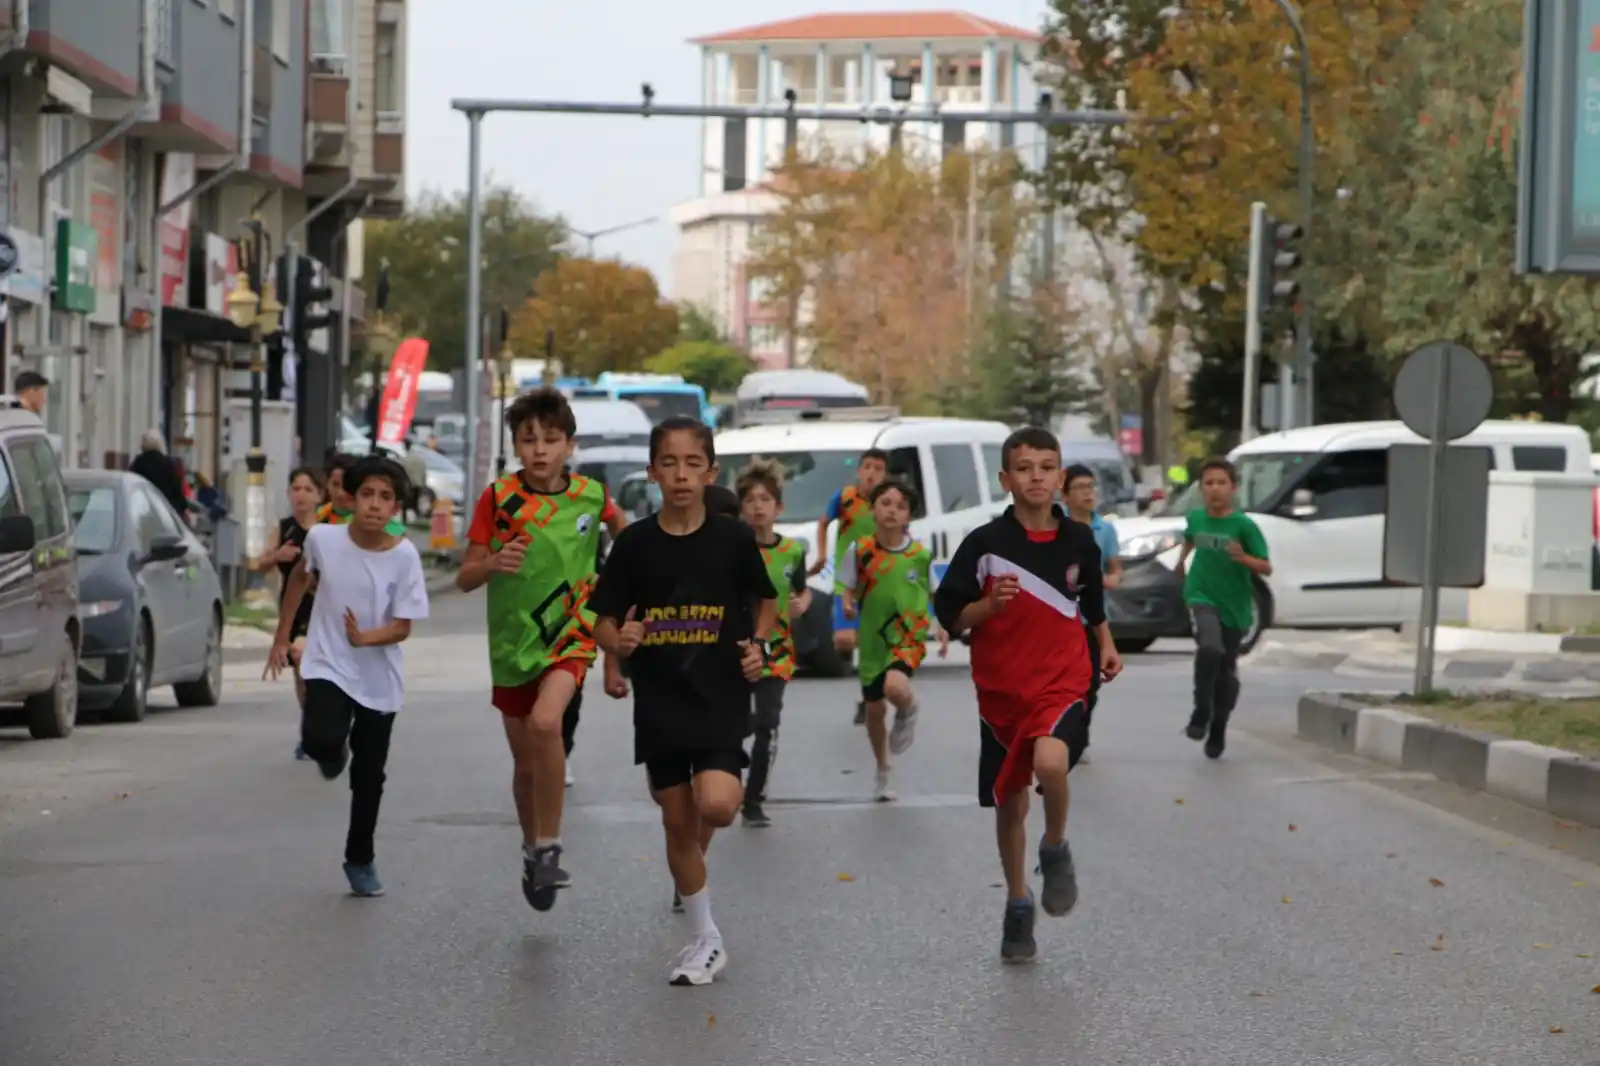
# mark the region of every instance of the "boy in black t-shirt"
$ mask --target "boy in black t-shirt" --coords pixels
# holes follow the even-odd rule
[[[644,765],[653,797],[661,809],[670,869],[695,935],[670,973],[674,985],[706,985],[726,966],[722,935],[711,918],[704,849],[710,831],[731,825],[743,802],[744,739],[750,734],[751,684],[761,676],[768,654],[766,641],[776,621],[776,595],[752,531],[739,520],[708,511],[706,495],[717,471],[711,430],[692,418],[668,418],[651,431],[649,477],[663,489],[662,510],[629,526],[618,536],[589,603],[597,618],[594,637],[605,652],[628,660],[634,692],[635,762]]]

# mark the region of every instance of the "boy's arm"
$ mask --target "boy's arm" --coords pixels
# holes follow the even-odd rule
[[[744,602],[758,601],[754,622],[754,637],[764,641],[770,638],[775,628],[778,614],[777,591],[773,585],[760,549],[753,532],[746,529],[739,541],[738,558],[738,579]]]
[[[816,534],[817,558],[807,572],[813,576],[824,570],[828,558],[827,535],[829,524],[839,516],[842,502],[842,491],[834,495],[822,517],[818,519]]]
[[[307,556],[302,553],[288,576],[274,639],[276,645],[288,645],[290,641],[290,632],[311,582],[310,574],[307,569]]]
[[[429,602],[426,589],[426,581],[419,556],[411,552],[407,567],[397,589],[393,605],[393,620],[361,633],[360,646],[379,647],[401,643],[411,636],[413,621],[427,618],[429,614]]]
[[[608,494],[599,519],[613,539],[618,536],[629,523],[628,517]]]
[[[470,592],[486,584],[492,574],[493,556],[491,545],[495,533],[493,521],[494,507],[492,486],[485,489],[474,509],[474,514],[467,533],[468,545],[456,579],[456,586],[460,591]]]
[[[846,617],[851,617],[856,608],[855,593],[857,574],[856,554],[853,545],[847,545],[840,557],[835,573],[835,594],[839,598]]]
[[[620,539],[614,543],[604,566],[597,577],[596,585],[590,596],[588,607],[595,613],[594,635],[597,644],[608,658],[618,655],[620,620],[625,616],[632,601],[632,592],[627,572],[628,560],[631,553],[628,539]]]
[[[1256,574],[1262,576],[1271,576],[1272,566],[1268,556],[1268,548],[1260,529],[1254,522],[1247,519],[1247,523],[1241,533],[1240,541],[1241,555],[1236,557],[1238,561]]]
[[[932,604],[936,619],[948,634],[957,636],[983,623],[989,616],[989,607],[977,566],[982,550],[977,530],[960,543],[934,593]]]

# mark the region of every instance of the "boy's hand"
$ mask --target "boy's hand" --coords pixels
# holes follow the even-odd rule
[[[741,652],[741,667],[746,680],[753,683],[760,680],[766,664],[766,656],[762,648],[755,642],[748,640],[738,642]]]
[[[607,656],[604,663],[603,683],[606,694],[615,699],[623,699],[629,695],[629,687],[627,681],[622,674],[619,662],[613,657]]]
[[[842,599],[841,607],[841,611],[844,618],[852,620],[856,618],[856,606],[852,597],[847,596]]]
[[[622,658],[629,658],[643,641],[645,636],[645,625],[635,619],[636,607],[629,607],[622,624],[618,627],[618,644],[617,655]]]
[[[1227,552],[1232,559],[1237,562],[1242,562],[1248,557],[1239,541],[1229,541],[1227,548]]]
[[[491,559],[491,569],[495,572],[506,574],[515,574],[521,569],[530,540],[524,535],[518,535],[495,552]]]
[[[354,647],[363,647],[366,643],[366,635],[361,629],[353,609],[347,608],[344,615],[345,628],[349,642]]]
[[[300,545],[290,542],[281,545],[274,554],[274,561],[281,564],[291,563],[298,559],[301,553]]]
[[[821,573],[825,566],[825,559],[820,551],[817,560],[808,567],[807,572],[808,576],[815,576]]]
[[[1123,662],[1119,652],[1113,647],[1109,647],[1102,650],[1101,659],[1101,668],[1102,678],[1107,682],[1113,681],[1122,672]]]
[[[1020,593],[1020,581],[1017,575],[1011,574],[997,576],[990,586],[987,596],[988,607],[991,615],[999,613],[1013,599]]]
[[[270,650],[268,660],[263,675],[263,679],[276,680],[281,672],[290,665],[290,654],[291,648],[289,644],[275,642]]]
[[[802,616],[808,611],[812,601],[811,591],[808,587],[795,598],[791,604],[790,615],[794,617]]]
[[[941,628],[939,628],[937,635],[940,647],[938,654],[941,659],[947,658],[949,649],[950,639],[948,632]]]

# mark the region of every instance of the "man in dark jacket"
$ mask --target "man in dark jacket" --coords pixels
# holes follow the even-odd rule
[[[168,501],[181,518],[185,516],[188,508],[181,478],[175,464],[166,451],[162,435],[157,430],[148,430],[141,437],[141,453],[130,462],[130,471],[141,476],[151,483]]]

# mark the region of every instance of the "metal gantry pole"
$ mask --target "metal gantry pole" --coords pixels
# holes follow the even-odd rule
[[[1257,416],[1262,333],[1261,324],[1264,277],[1271,268],[1264,253],[1271,239],[1267,231],[1266,204],[1256,201],[1251,208],[1246,304],[1246,319],[1241,428],[1241,444],[1257,437]]]
[[[479,465],[482,460],[480,441],[484,438],[479,422],[487,413],[480,412],[482,327],[481,266],[482,220],[481,171],[481,128],[485,110],[468,110],[467,115],[469,126],[467,202],[468,226],[467,253],[467,294],[465,350],[464,357],[467,390],[468,456],[464,502],[467,508],[474,507],[483,486],[479,484]]]
[[[1311,71],[1307,41],[1299,11],[1290,0],[1276,0],[1295,36],[1299,53],[1300,121],[1297,170],[1298,174],[1300,220],[1303,240],[1309,252],[1311,241],[1313,206],[1313,178],[1314,132],[1311,116]],[[1312,328],[1310,285],[1301,284],[1297,314],[1294,363],[1301,389],[1300,412],[1306,425],[1314,424],[1314,375],[1311,332]],[[1296,405],[1291,399],[1283,409],[1292,411]],[[1289,422],[1282,428],[1288,428],[1295,423]]]

